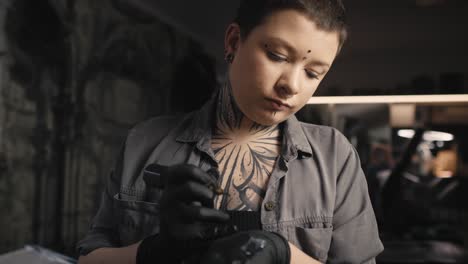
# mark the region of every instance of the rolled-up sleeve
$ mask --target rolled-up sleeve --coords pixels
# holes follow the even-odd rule
[[[339,171],[337,179],[335,207],[333,219],[333,228],[332,239],[329,252],[328,263],[375,263],[375,257],[383,251],[383,246],[379,236],[375,215],[370,200],[365,176],[362,170],[358,154],[351,144],[347,143],[346,148],[342,157],[343,165]]]
[[[114,209],[113,200],[114,195],[119,192],[123,158],[123,147],[122,150],[113,169],[107,178],[106,185],[101,197],[99,208],[91,223],[90,228],[84,239],[83,239],[77,243],[77,249],[80,255],[86,255],[96,249],[106,247],[116,247],[120,246],[118,234],[116,213]]]

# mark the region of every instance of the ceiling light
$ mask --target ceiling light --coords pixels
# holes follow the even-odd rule
[[[423,135],[423,139],[426,141],[451,141],[455,138],[452,134],[443,132],[435,131],[425,131]],[[402,129],[397,132],[398,136],[411,139],[414,135],[415,131],[411,129]]]

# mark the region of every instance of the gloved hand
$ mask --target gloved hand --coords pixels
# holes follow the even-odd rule
[[[214,241],[201,259],[200,263],[207,264],[226,264],[237,263],[248,264],[252,263],[259,264],[290,264],[290,249],[288,241],[279,234],[260,230],[254,230],[252,231],[248,231],[240,232],[230,236],[223,238]]]
[[[160,233],[144,239],[138,248],[137,259],[137,264],[152,263],[178,263],[183,259],[191,255],[195,249],[201,245],[204,238],[209,234],[209,230],[214,223],[223,223],[229,220],[229,215],[224,212],[213,209],[213,201],[214,193],[210,185],[216,185],[216,179],[197,167],[191,165],[183,164],[170,167],[164,173],[163,178],[165,182],[164,188],[160,202]]]

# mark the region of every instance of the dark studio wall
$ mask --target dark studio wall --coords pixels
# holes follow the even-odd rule
[[[145,15],[116,1],[104,0],[15,0],[0,2],[0,227],[0,254],[21,247],[26,243],[37,243],[73,255],[76,241],[82,238],[97,207],[102,186],[128,130],[133,125],[151,116],[192,110],[209,97],[216,80],[213,61],[195,41],[159,20]],[[200,100],[186,100],[185,94],[195,97]]]
[[[395,94],[427,94],[468,93],[468,68],[466,64],[468,57],[468,25],[468,2],[456,0],[430,1],[421,0],[354,0],[345,2],[347,9],[347,16],[350,27],[350,35],[342,53],[337,59],[332,69],[317,92],[324,95]]]

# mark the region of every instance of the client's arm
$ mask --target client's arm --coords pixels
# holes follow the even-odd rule
[[[95,250],[84,256],[80,256],[78,260],[78,264],[99,264],[103,263],[126,264],[136,264],[136,256],[138,245],[141,243],[139,242],[132,245],[126,247],[114,248],[100,248]]]

